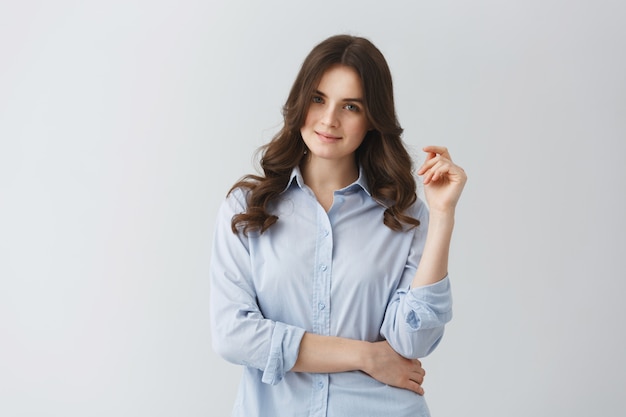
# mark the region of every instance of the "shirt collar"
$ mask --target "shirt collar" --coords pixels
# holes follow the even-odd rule
[[[353,191],[358,188],[363,189],[370,197],[371,195],[368,183],[362,166],[359,166],[359,175],[356,181],[339,191]],[[305,185],[301,171],[299,166],[295,166],[292,171],[290,178],[285,188],[282,192],[284,193],[287,189],[291,187],[294,182],[302,189],[303,189]]]

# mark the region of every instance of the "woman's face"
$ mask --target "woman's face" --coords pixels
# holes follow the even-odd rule
[[[324,73],[311,100],[305,122],[301,129],[301,135],[309,151],[311,158],[319,158],[336,160],[340,162],[346,160],[354,161],[353,154],[362,142],[369,128],[369,124],[364,111],[364,100],[360,77],[352,67],[338,65],[330,68]]]

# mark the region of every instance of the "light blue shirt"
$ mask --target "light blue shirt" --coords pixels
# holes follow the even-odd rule
[[[323,374],[289,372],[296,362],[301,339],[305,331],[323,335],[331,335],[374,342],[386,339],[397,352],[408,358],[421,358],[432,352],[443,336],[444,326],[452,317],[452,301],[448,276],[433,285],[409,289],[423,250],[428,222],[427,206],[419,198],[408,213],[421,221],[421,225],[409,231],[395,232],[383,224],[384,206],[372,198],[362,172],[356,182],[334,193],[333,205],[327,213],[319,203],[310,188],[305,185],[299,169],[295,168],[288,186],[269,210],[280,219],[264,233],[234,234],[231,229],[231,217],[246,210],[245,193],[237,189],[221,205],[216,224],[210,270],[211,288],[210,308],[213,346],[226,360],[245,366],[232,416],[257,417],[305,416],[310,417],[382,416],[405,417],[428,416],[429,412],[424,397],[410,391],[386,385],[359,371]]]

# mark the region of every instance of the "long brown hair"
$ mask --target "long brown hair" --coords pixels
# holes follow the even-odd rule
[[[349,35],[335,35],[323,41],[313,48],[304,61],[283,107],[284,125],[270,142],[259,148],[261,154],[260,163],[264,175],[247,175],[234,184],[229,193],[238,188],[249,189],[246,211],[232,217],[232,232],[265,231],[279,219],[269,212],[269,205],[285,188],[294,167],[300,165],[305,155],[306,147],[299,131],[303,125],[314,93],[324,72],[332,66],[337,64],[353,68],[360,76],[364,98],[364,110],[368,121],[372,128],[366,135],[356,154],[357,161],[363,169],[373,198],[386,207],[383,223],[395,231],[403,230],[404,226],[411,228],[420,224],[418,220],[404,213],[416,200],[416,186],[411,158],[401,139],[403,130],[398,121],[395,110],[391,72],[382,53],[368,39]]]

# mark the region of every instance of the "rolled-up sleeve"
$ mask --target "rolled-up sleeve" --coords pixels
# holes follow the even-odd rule
[[[273,385],[279,383],[283,378],[285,373],[295,365],[304,329],[264,318],[258,306],[255,293],[248,246],[246,237],[240,234],[234,234],[231,229],[231,220],[233,215],[244,210],[244,196],[240,191],[230,195],[221,205],[215,228],[210,266],[210,319],[213,349],[219,354],[232,363],[260,369],[263,373],[262,382]]]
[[[443,280],[431,285],[411,289],[407,288],[396,292],[387,309],[381,330],[381,334],[398,353],[408,358],[416,358],[425,357],[433,351],[442,339],[445,325],[452,317],[452,300],[449,277],[446,276]]]

